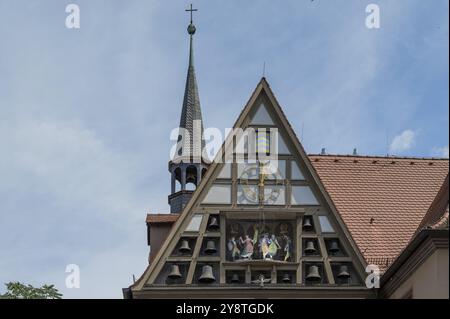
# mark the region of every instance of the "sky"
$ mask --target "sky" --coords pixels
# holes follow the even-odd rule
[[[110,0],[0,0],[0,294],[3,290],[2,283],[20,281],[34,285],[53,284],[68,298],[123,298],[121,289],[132,284],[132,275],[140,277],[148,263],[145,218],[147,213],[167,213],[170,178],[167,167],[171,145],[170,132],[179,124],[188,60],[188,1]],[[351,154],[355,147],[361,155],[436,157],[449,157],[449,21],[447,0],[358,0],[226,1],[196,0],[194,22],[197,28],[194,43],[195,66],[205,127],[230,128],[262,76],[264,62],[266,78],[308,153],[319,153],[323,147],[331,154]],[[80,29],[66,29],[66,5],[76,3],[80,9]],[[380,29],[366,28],[366,5],[376,3],[380,9]],[[79,266],[80,288],[66,288],[66,266],[73,264]]]

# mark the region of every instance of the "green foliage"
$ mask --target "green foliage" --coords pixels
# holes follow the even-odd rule
[[[31,285],[26,285],[19,282],[10,282],[5,284],[7,288],[6,294],[0,294],[0,299],[61,299],[62,295],[53,285],[44,285],[40,288],[36,288]]]

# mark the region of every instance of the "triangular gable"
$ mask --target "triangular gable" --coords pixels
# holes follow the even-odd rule
[[[348,265],[360,284],[364,274],[364,260],[310,162],[303,148],[275,98],[264,77],[258,85],[235,123],[234,128],[245,128],[255,125],[275,126],[279,131],[279,143],[282,147],[280,154],[284,167],[285,181],[280,184],[269,179],[260,194],[254,195],[261,189],[257,177],[253,177],[255,167],[246,167],[245,175],[238,174],[240,164],[219,163],[218,158],[234,152],[235,137],[228,136],[216,158],[179,218],[154,260],[137,283],[131,289],[140,290],[147,286],[168,284],[165,278],[172,270],[175,264],[183,277],[177,283],[198,284],[197,280],[205,270],[204,266],[214,266],[210,270],[217,283],[229,283],[232,269],[241,282],[249,283],[259,280],[249,270],[256,261],[244,256],[245,240],[260,237],[266,231],[264,227],[276,229],[280,236],[273,239],[283,237],[295,247],[295,255],[286,257],[284,252],[285,260],[263,260],[258,269],[266,265],[272,270],[261,274],[271,278],[270,283],[282,283],[281,274],[288,276],[292,282],[305,283],[306,272],[312,270],[317,263],[321,277],[326,277],[324,284],[336,284],[336,275],[342,265]],[[240,237],[245,237],[239,246],[238,261],[230,260],[230,231]],[[258,221],[264,220],[264,225],[259,231],[232,229],[242,227],[232,221],[242,216],[248,219],[242,225],[262,224]],[[327,251],[335,238],[346,253],[332,257]],[[304,257],[303,252],[310,240],[320,252],[317,256]],[[250,203],[238,202],[240,185],[245,184],[245,196]],[[313,233],[306,233],[302,228],[309,217],[314,229]],[[203,254],[211,241],[218,252],[208,256]],[[179,254],[181,244],[190,248],[187,255]],[[286,222],[277,226],[269,224],[273,220],[282,221],[284,217]],[[209,230],[208,225],[218,222],[217,228]],[[286,251],[287,243],[277,249]],[[245,176],[245,183],[242,183],[242,176]],[[266,197],[267,188],[270,196]]]
[[[256,109],[254,114],[252,117],[250,124],[257,125],[273,125],[274,123],[270,115],[267,110],[266,106],[262,102]]]

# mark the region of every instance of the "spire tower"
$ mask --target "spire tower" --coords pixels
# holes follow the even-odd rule
[[[189,200],[193,192],[200,182],[202,176],[206,170],[208,165],[202,156],[202,152],[205,146],[205,142],[203,136],[204,131],[197,83],[194,65],[193,46],[193,37],[196,31],[196,27],[193,23],[193,12],[199,10],[193,8],[191,4],[189,9],[185,10],[190,13],[190,23],[187,28],[189,36],[189,58],[185,89],[179,126],[179,133],[176,153],[173,158],[169,163],[169,171],[171,174],[171,193],[169,196],[168,201],[171,208],[171,213],[180,213]],[[177,189],[177,182],[180,184],[179,189]]]

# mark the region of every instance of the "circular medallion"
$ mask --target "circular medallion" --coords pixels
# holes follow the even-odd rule
[[[277,200],[281,193],[281,188],[276,186],[282,185],[283,176],[279,170],[277,165],[270,161],[263,163],[248,163],[239,177],[241,182],[243,195],[249,204],[253,204],[257,205],[260,201],[266,204],[273,204],[277,202]],[[260,199],[258,188],[259,186],[263,186],[263,198]],[[265,182],[271,180],[269,181],[275,182],[264,188]],[[258,180],[259,184],[251,183],[250,181]]]

